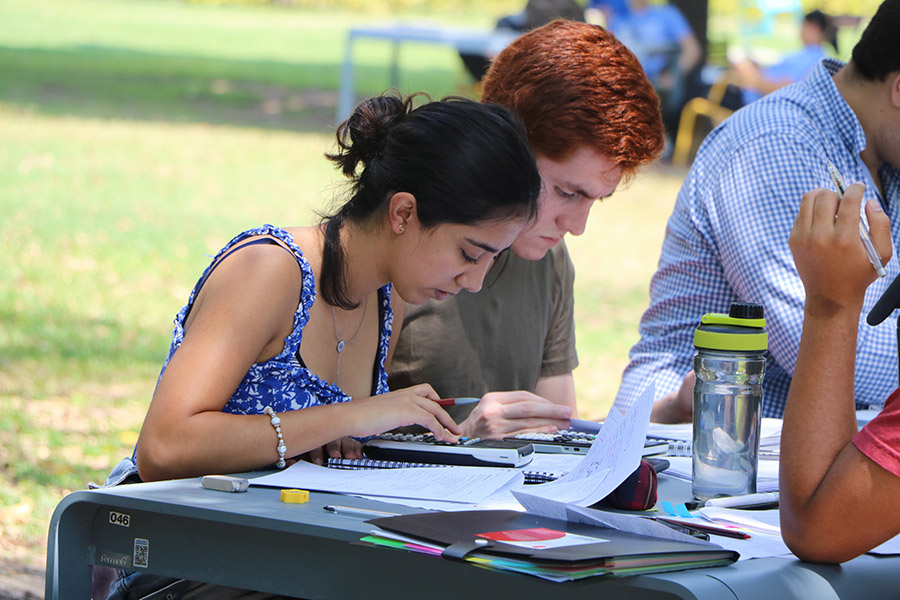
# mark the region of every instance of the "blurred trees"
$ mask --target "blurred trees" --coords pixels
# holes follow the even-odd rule
[[[828,14],[837,15],[845,14],[859,16],[870,16],[874,14],[877,8],[883,0],[801,0],[802,12],[805,13],[817,8]],[[733,12],[735,5],[739,3],[734,0],[709,0],[709,9],[712,14],[729,14]],[[755,3],[751,2],[740,2],[740,4],[750,5]]]
[[[320,9],[353,10],[366,10],[374,12],[399,12],[411,10],[446,11],[479,11],[488,14],[503,14],[520,10],[525,0],[185,0],[190,2],[216,4],[273,4]],[[883,0],[800,0],[804,13],[817,8],[829,14],[846,14],[863,16],[872,15]],[[711,12],[730,13],[735,5],[735,0],[708,0],[709,8]],[[658,3],[665,0],[650,0]],[[587,4],[587,0],[580,0],[583,4]]]
[[[303,8],[341,10],[381,14],[417,11],[455,13],[477,13],[493,16],[520,11],[525,4],[525,0],[184,0],[191,3],[210,4],[269,4]],[[801,0],[803,14],[817,8],[829,14],[842,15],[871,16],[883,0]],[[714,14],[732,14],[737,4],[753,5],[754,1],[735,2],[735,0],[708,0],[708,10]],[[692,12],[690,4],[705,5],[707,1],[699,2],[692,0],[669,0],[684,11]],[[586,6],[589,0],[577,0]],[[666,0],[650,0],[661,3]]]
[[[200,4],[270,4],[311,9],[386,14],[408,12],[421,12],[477,14],[484,14],[492,17],[520,11],[524,6],[526,0],[184,0]]]

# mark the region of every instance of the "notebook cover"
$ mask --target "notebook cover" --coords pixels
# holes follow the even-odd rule
[[[574,563],[607,559],[614,563],[617,558],[662,555],[673,562],[689,562],[692,554],[702,561],[717,557],[737,561],[738,554],[711,543],[689,543],[642,536],[611,529],[561,521],[510,510],[477,511],[429,512],[374,519],[367,521],[386,530],[444,545],[468,543],[478,538],[488,539],[488,544],[477,548],[478,553],[507,555],[541,561]],[[596,538],[597,542],[572,545],[559,545],[547,544],[546,548],[534,543],[510,543],[502,539],[515,540],[536,529],[544,529]]]

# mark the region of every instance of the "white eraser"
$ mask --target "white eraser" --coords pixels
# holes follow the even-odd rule
[[[249,486],[249,481],[243,478],[221,475],[208,475],[201,478],[201,484],[203,488],[220,491],[237,493],[238,492],[246,492]]]

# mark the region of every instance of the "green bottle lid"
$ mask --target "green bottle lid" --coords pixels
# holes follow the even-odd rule
[[[702,317],[700,326],[696,328],[694,336],[694,347],[700,349],[731,351],[765,351],[768,346],[768,337],[765,327],[764,309],[762,305],[749,303],[732,303],[729,310],[729,314],[711,313],[707,314]]]

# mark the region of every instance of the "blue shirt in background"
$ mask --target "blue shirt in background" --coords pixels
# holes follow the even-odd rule
[[[769,337],[769,356],[764,382],[763,417],[782,417],[801,335],[805,294],[787,241],[803,194],[818,187],[833,189],[825,161],[830,158],[848,182],[866,182],[864,201],[876,197],[891,218],[894,249],[900,242],[900,169],[883,164],[879,172],[885,195],[880,195],[859,155],[866,146],[866,136],[855,114],[839,92],[832,78],[844,63],[826,58],[802,81],[780,89],[736,112],[706,138],[680,191],[668,223],[658,268],[650,285],[650,305],[640,322],[640,339],[632,348],[616,401],[631,401],[654,379],[658,398],[676,390],[692,367],[694,330],[705,312],[727,313],[732,301],[763,303]],[[871,328],[863,319],[900,271],[896,250],[885,266],[889,274],[868,288],[860,321],[856,352],[855,395],[857,405],[880,405],[897,385],[897,341],[893,319]]]
[[[821,45],[815,44],[807,46],[796,52],[789,54],[780,61],[770,66],[763,68],[763,73],[766,78],[772,80],[782,80],[791,83],[801,80],[809,74],[818,62],[826,56],[824,49]],[[742,89],[742,98],[745,105],[762,97],[764,94],[752,89]]]
[[[641,11],[632,10],[623,15],[611,20],[609,30],[635,54],[641,63],[648,78],[652,81],[659,77],[671,60],[678,55],[680,42],[693,33],[690,26],[681,12],[674,6],[667,4],[663,5],[652,5]]]

